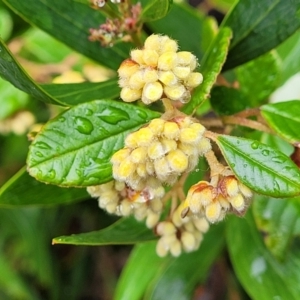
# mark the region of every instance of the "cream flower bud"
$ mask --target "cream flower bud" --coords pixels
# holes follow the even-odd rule
[[[162,39],[161,40],[161,48],[160,46],[161,53],[168,52],[177,52],[178,48],[177,42],[167,37],[168,38]]]
[[[206,206],[205,211],[205,215],[209,222],[214,223],[220,220],[221,214],[221,204],[220,206],[219,202],[215,202]]]
[[[184,96],[186,91],[185,87],[182,85],[177,85],[173,86],[166,86],[164,87],[164,91],[167,97],[170,99],[175,101],[178,100]]]
[[[167,158],[168,163],[172,170],[179,173],[183,172],[187,169],[188,165],[188,159],[187,157],[181,150],[177,149],[178,150],[174,150],[168,153]]]
[[[158,63],[159,56],[156,50],[150,49],[146,49],[144,50],[143,51],[143,55],[142,57],[145,64],[149,66],[156,67]]]
[[[202,74],[198,72],[193,72],[195,73],[191,73],[186,77],[185,84],[188,88],[194,88],[201,84],[203,81],[203,76]]]
[[[240,182],[239,183],[239,188],[240,192],[245,196],[243,197],[250,198],[254,195],[253,194],[252,191],[246,186]]]
[[[145,104],[149,104],[158,100],[162,97],[163,92],[163,88],[161,84],[159,82],[155,82],[153,83],[148,83],[144,86],[142,96],[142,100]]]
[[[145,147],[138,147],[131,152],[130,157],[131,161],[134,163],[139,164],[145,162],[147,154],[147,148]]]
[[[230,198],[229,197],[229,201],[233,207],[234,208],[238,211],[240,212],[244,210],[245,208],[245,201],[242,195],[241,194],[237,194],[237,195]]]
[[[180,132],[178,125],[174,122],[166,122],[164,125],[163,134],[166,138],[171,139],[175,139],[175,140],[179,138]]]
[[[120,203],[119,208],[120,212],[122,216],[129,216],[131,214],[132,210],[132,206],[130,202],[131,201],[125,200],[124,200]]]
[[[164,257],[168,254],[169,248],[169,247],[165,245],[164,241],[161,239],[159,239],[156,245],[156,252],[159,257]]]
[[[194,70],[196,68],[197,64],[197,60],[195,56],[190,52],[186,51],[181,51],[177,53],[178,60],[178,64],[184,66],[186,66],[190,68],[190,70]]]
[[[203,233],[206,233],[207,232],[209,228],[209,224],[207,220],[204,218],[197,218],[193,219],[194,226],[198,229],[196,230],[198,230]]]
[[[147,50],[153,50],[158,52],[159,50],[160,52],[161,44],[161,36],[154,34],[152,35],[151,35],[145,40],[144,47]]]
[[[143,75],[143,79],[145,83],[152,83],[157,81],[158,79],[158,75],[156,70],[150,68],[146,68]]]
[[[197,147],[198,150],[200,155],[204,155],[205,154],[212,149],[212,146],[210,140],[206,138],[203,138],[198,142]]]
[[[173,69],[175,67],[177,59],[177,56],[175,52],[165,52],[159,57],[158,62],[158,69],[164,71],[169,71]]]
[[[145,127],[140,129],[134,133],[137,141],[138,146],[147,146],[152,142],[154,135],[152,131],[147,127]]]
[[[130,88],[133,89],[137,90],[141,90],[144,86],[145,85],[145,81],[143,79],[143,73],[142,71],[138,71],[132,75],[131,76],[128,83]]]
[[[192,128],[183,128],[180,133],[180,137],[179,138],[182,143],[191,144],[191,145],[195,145],[200,141],[202,137],[197,130],[195,130]]]
[[[158,77],[161,82],[167,86],[171,86],[179,84],[178,83],[178,79],[172,71],[159,71],[158,73]]]
[[[114,164],[120,164],[122,162],[130,155],[131,151],[131,150],[127,148],[122,148],[124,149],[121,149],[114,153],[111,159],[111,162]]]
[[[124,78],[128,78],[138,71],[139,69],[139,65],[134,61],[130,59],[127,59],[122,62],[118,70],[118,72],[119,76]]]
[[[196,241],[195,237],[191,232],[185,231],[181,233],[181,241],[183,245],[183,247],[186,252],[190,252],[194,250],[196,245]]]
[[[185,78],[189,77],[190,73],[190,67],[182,66],[177,66],[173,68],[173,71],[174,73],[177,77],[178,78],[182,80],[187,79]]]
[[[176,229],[172,222],[164,221],[158,224],[156,228],[157,234],[162,235],[174,235],[172,234],[176,233]]]
[[[159,214],[149,211],[146,220],[146,226],[149,228],[153,228],[158,223],[160,218],[160,214]]]
[[[156,141],[152,142],[148,148],[148,155],[150,159],[154,160],[162,157],[165,153],[163,146],[160,142]]]
[[[142,90],[134,89],[133,89],[129,87],[125,87],[123,88],[122,88],[120,96],[123,101],[128,102],[132,102],[137,100],[141,98],[142,94]]]
[[[143,50],[137,49],[135,49],[131,51],[131,57],[133,61],[141,65],[145,64],[144,63],[143,56]]]
[[[166,121],[162,119],[158,118],[160,119],[153,119],[149,124],[149,126],[148,126],[155,135],[160,135],[162,132],[164,128],[164,125]]]
[[[170,244],[170,252],[172,255],[172,256],[176,257],[180,256],[180,255],[182,251],[180,242],[177,240],[174,241],[174,242]]]

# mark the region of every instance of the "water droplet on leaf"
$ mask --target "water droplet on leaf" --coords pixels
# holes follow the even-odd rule
[[[105,122],[109,123],[110,124],[115,125],[120,122],[125,120],[129,120],[130,118],[130,117],[127,112],[118,108],[112,107],[106,107],[101,113],[97,114],[98,117]]]
[[[264,156],[268,156],[270,152],[270,151],[266,149],[262,151],[262,153]]]
[[[252,149],[255,149],[253,150],[258,149],[259,144],[257,143],[259,142],[253,142],[251,145]]]
[[[35,151],[35,155],[39,157],[43,157],[44,156],[41,152],[37,151],[36,153]]]
[[[93,124],[87,119],[79,116],[74,118],[75,125],[75,129],[79,132],[83,134],[90,135],[94,128]]]
[[[35,146],[42,149],[51,149],[50,145],[47,144],[47,143],[39,141],[40,142],[37,142],[33,145]]]
[[[50,170],[47,174],[47,177],[50,179],[54,179],[56,175],[56,173],[54,169]]]
[[[60,122],[64,122],[66,120],[65,117],[61,117],[58,119]]]
[[[91,116],[93,113],[94,112],[90,109],[86,109],[86,116]]]
[[[276,163],[284,163],[286,160],[286,158],[282,156],[275,156],[277,157],[273,157],[271,160]]]

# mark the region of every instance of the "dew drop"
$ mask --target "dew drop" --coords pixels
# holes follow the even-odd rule
[[[257,149],[258,149],[259,144],[257,143],[259,142],[253,142],[251,145],[252,149],[256,150]]]
[[[270,152],[270,151],[266,149],[262,151],[262,153],[264,156],[268,156]]]
[[[231,163],[230,165],[233,169],[235,167],[235,163]]]
[[[148,118],[147,114],[145,114],[147,113],[141,110],[137,110],[136,112],[139,117],[144,120],[147,120]]]
[[[50,170],[47,174],[47,177],[50,179],[54,179],[56,175],[56,173],[54,169]]]
[[[39,157],[43,157],[43,154],[41,152],[37,151],[36,153],[35,151],[35,155]]]
[[[61,117],[58,119],[60,122],[64,122],[66,120],[65,117]]]
[[[284,163],[286,160],[286,158],[282,156],[275,156],[277,157],[273,157],[271,160],[276,163]]]
[[[82,117],[77,116],[77,117],[74,118],[75,125],[75,129],[79,132],[83,134],[88,135],[93,131],[94,127],[92,123],[87,119]]]
[[[36,142],[34,145],[39,148],[44,149],[51,149],[50,145],[46,144],[48,143],[42,142],[38,141],[40,142]]]
[[[243,167],[246,168],[249,166],[245,163],[244,165],[243,163]]]
[[[93,115],[93,111],[90,109],[86,109],[86,116],[92,116]]]
[[[81,169],[76,169],[75,171],[78,176],[81,177],[83,176],[83,173]]]
[[[97,114],[98,117],[105,122],[110,124],[115,125],[120,122],[123,121],[131,119],[127,112],[118,108],[112,107],[106,107],[101,113]]]

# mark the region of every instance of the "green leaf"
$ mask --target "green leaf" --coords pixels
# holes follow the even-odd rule
[[[50,94],[64,104],[64,105],[71,106],[75,105],[89,101],[99,99],[112,99],[118,97],[120,93],[120,89],[118,85],[118,79],[111,79],[106,81],[97,83],[92,82],[88,82],[69,84],[46,84],[40,85],[46,92]]]
[[[1,106],[0,115],[0,120],[4,119],[10,116],[14,113],[21,109],[22,109],[27,105],[28,101],[28,95],[15,88],[9,83],[7,81],[3,80],[0,77],[0,108]]]
[[[148,1],[143,0],[141,1],[142,7],[142,9],[141,20],[145,22],[148,21],[152,21],[157,20],[162,18],[167,14],[171,7],[173,1],[171,0],[146,0]]]
[[[0,7],[0,36],[3,40],[7,40],[10,36],[13,28],[13,21],[11,16],[9,12],[5,9]]]
[[[282,84],[288,79],[292,76],[300,71],[300,58],[299,54],[300,42],[300,30],[299,30],[295,33],[288,39],[283,43],[277,47],[277,51],[282,61],[282,69],[281,82]]]
[[[263,232],[264,242],[268,249],[277,259],[282,261],[287,258],[293,239],[299,234],[300,226],[300,198],[278,200],[278,199],[263,197],[256,197],[253,203],[253,212],[258,229]]]
[[[104,48],[100,47],[99,43],[89,42],[89,28],[98,28],[100,24],[105,23],[105,16],[98,11],[93,9],[88,5],[77,1],[69,0],[29,0],[25,1],[13,0],[3,0],[11,9],[31,24],[38,27],[64,43],[78,52],[112,69],[117,69],[121,62],[128,57],[129,50],[132,45],[128,43],[119,43],[113,47],[109,48]]]
[[[217,26],[213,20],[202,15],[197,11],[188,6],[183,4],[179,5],[174,3],[171,8],[170,12],[163,18],[157,21],[146,23],[153,31],[161,34],[165,34],[178,41],[180,48],[185,51],[190,51],[200,59],[203,57],[204,53],[216,34]],[[193,32],[193,38],[191,38],[191,32]]]
[[[110,157],[123,146],[123,142],[126,135],[152,119],[160,116],[158,113],[141,107],[110,100],[97,100],[75,106],[59,115],[45,125],[36,137],[30,147],[27,162],[30,175],[43,182],[64,186],[85,186],[101,184],[112,179]]]
[[[251,299],[256,300],[285,299],[298,299],[300,294],[299,283],[300,278],[299,267],[300,262],[299,251],[299,247],[295,247],[294,252],[289,252],[287,260],[283,263],[276,260],[266,248],[263,242],[261,234],[257,230],[251,213],[249,212],[246,217],[242,219],[235,217],[231,217],[227,222],[227,243],[231,260],[233,265],[234,270],[243,286],[245,288]]]
[[[247,97],[249,107],[256,107],[260,105],[266,101],[271,94],[277,87],[279,83],[281,72],[281,65],[279,61],[278,56],[275,51],[273,51],[261,56],[256,59],[249,62],[237,68],[236,71],[237,80],[238,80],[241,92]]]
[[[261,112],[270,127],[277,133],[285,139],[291,143],[300,143],[300,134],[299,130],[300,126],[300,100],[295,100],[293,101],[289,101],[272,104],[268,104],[261,107]]]
[[[193,92],[192,99],[183,107],[183,111],[188,114],[191,114],[199,106],[206,100],[209,98],[211,89],[216,81],[218,75],[221,71],[223,65],[226,59],[227,53],[229,46],[230,41],[232,34],[230,28],[223,27],[219,32],[209,50],[203,60],[201,71],[203,75],[204,79],[202,84],[196,88]]]
[[[79,201],[88,198],[88,195],[85,189],[81,189],[69,188],[68,189],[46,184],[39,182],[32,177],[27,173],[25,167],[18,172],[8,181],[0,188],[0,206],[9,207],[28,205],[54,205],[71,203]]]
[[[166,258],[162,258],[158,257],[155,250],[156,246],[156,241],[151,241],[153,242],[144,243],[136,245],[130,255],[118,281],[114,297],[115,300],[138,300],[142,299],[146,289],[154,277],[157,273],[162,271],[172,258],[168,257]]]
[[[164,258],[159,258],[155,253],[156,242],[147,243],[135,246],[135,247],[122,273],[116,289],[116,293],[114,299],[119,300],[159,299],[169,299],[180,300],[191,299],[192,294],[196,285],[203,282],[207,277],[209,269],[219,254],[224,245],[224,227],[222,223],[217,226],[213,226],[205,235],[199,250],[188,254],[184,253],[178,257],[174,257],[168,256]],[[139,281],[138,285],[134,284]],[[147,271],[145,273],[145,266]]]
[[[234,88],[230,88],[225,86],[216,86],[212,89],[211,93],[211,97],[210,102],[213,109],[217,114],[222,116],[225,115],[231,115],[239,112],[247,108],[248,104],[248,102],[246,96],[240,91]]]
[[[0,76],[4,79],[8,81],[16,87],[21,90],[27,93],[33,97],[38,99],[47,103],[57,103],[55,104],[61,103],[55,99],[45,91],[38,85],[36,84],[19,64],[0,38]]]
[[[133,244],[139,242],[143,242],[152,240],[157,239],[152,230],[148,229],[144,224],[137,221],[132,217],[128,218],[123,218],[119,220],[110,226],[102,230],[79,234],[75,234],[68,236],[64,236],[58,237],[53,239],[52,244],[64,244],[83,245],[98,246],[102,245],[123,244]]]
[[[223,136],[219,135],[217,139],[217,143],[228,164],[239,179],[246,185],[256,192],[274,197],[292,197],[300,194],[300,170],[286,155],[268,146],[257,141],[230,136]]]
[[[300,19],[299,15],[300,3],[298,0],[294,1],[278,0],[240,0],[223,22],[222,26],[231,27],[233,32],[233,38],[227,60],[224,66],[224,70],[230,69],[242,64],[263,54],[274,48],[294,33],[300,26]]]

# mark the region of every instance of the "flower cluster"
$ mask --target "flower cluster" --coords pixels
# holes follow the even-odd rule
[[[201,181],[194,185],[190,188],[185,201],[182,213],[183,218],[188,211],[196,215],[205,216],[208,221],[212,223],[220,221],[224,218],[227,212],[232,212],[239,215],[244,213],[253,194],[251,190],[240,182],[238,180],[234,175],[230,175],[226,176],[221,176],[215,184],[205,181]]]
[[[88,187],[87,190],[92,197],[98,198],[99,207],[105,210],[109,213],[118,215],[119,216],[126,216],[133,215],[139,221],[146,219],[146,224],[148,228],[153,228],[157,223],[159,221],[163,206],[161,199],[164,194],[164,190],[163,187],[159,188],[152,188],[151,185],[140,191],[134,191],[122,182],[114,181],[109,182],[101,185]]]
[[[194,169],[198,161],[199,156],[202,155],[211,149],[211,145],[209,140],[203,136],[205,129],[200,123],[193,122],[192,118],[180,116],[168,121],[161,119],[154,119],[146,126],[128,135],[125,140],[125,148],[118,151],[113,155],[111,161],[113,165],[113,176],[117,181],[124,182],[130,187],[135,190],[141,190],[149,185],[149,180],[169,184],[173,184],[182,173],[188,172]]]
[[[144,44],[144,49],[136,49],[131,51],[131,58],[124,61],[118,70],[119,76],[119,84],[121,88],[121,98],[126,102],[131,102],[140,99],[147,105],[156,101],[164,97],[174,101],[189,102],[191,95],[191,90],[202,83],[203,78],[201,73],[194,71],[197,66],[197,59],[192,53],[185,51],[177,52],[178,48],[177,42],[171,39],[167,36],[155,35],[151,35],[146,40]]]
[[[181,217],[182,204],[175,211],[172,216],[171,220],[167,221],[160,222],[156,227],[156,232],[160,237],[156,247],[156,251],[159,256],[163,257],[170,253],[174,256],[178,256],[182,253],[182,249],[185,252],[189,252],[197,250],[199,247],[203,237],[203,235],[209,228],[209,224],[205,218],[197,218],[193,216],[187,216],[184,218]]]

